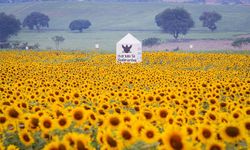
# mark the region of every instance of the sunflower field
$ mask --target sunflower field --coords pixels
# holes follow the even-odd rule
[[[199,53],[147,52],[143,53],[143,63],[125,64],[116,63],[114,54],[84,53],[80,51],[67,52],[59,51],[0,51],[0,150],[38,150],[42,149],[47,150],[131,150],[232,150],[250,150],[250,54]]]

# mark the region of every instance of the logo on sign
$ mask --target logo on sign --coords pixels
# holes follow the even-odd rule
[[[130,49],[132,48],[132,45],[128,46],[127,44],[126,46],[122,45],[123,51],[123,52],[128,53],[130,53]]]

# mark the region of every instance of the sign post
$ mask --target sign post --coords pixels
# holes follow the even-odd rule
[[[129,33],[119,41],[117,42],[116,47],[116,60],[117,62],[126,63],[134,63],[141,62],[142,60],[142,43],[132,35]]]

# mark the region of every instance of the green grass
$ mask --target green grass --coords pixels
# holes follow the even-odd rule
[[[95,43],[99,43],[102,50],[115,51],[115,45],[117,41],[127,33],[129,32],[133,34],[140,40],[141,40],[151,37],[157,37],[163,40],[173,39],[171,35],[163,33],[161,31],[156,25],[154,21],[155,15],[167,8],[183,7],[190,12],[195,22],[195,27],[186,35],[180,38],[201,39],[232,39],[236,35],[250,33],[250,6],[230,5],[210,5],[188,4],[156,3],[105,3],[83,2],[37,2],[35,3],[1,4],[0,7],[0,12],[4,12],[8,14],[13,14],[22,21],[31,11],[38,11],[46,14],[50,17],[51,21],[49,22],[50,26],[49,30],[45,30],[40,33],[24,30],[19,33],[17,37],[13,37],[11,40],[27,41],[31,44],[35,43],[39,43],[42,48],[55,48],[55,45],[51,39],[52,36],[59,35],[65,37],[65,41],[59,46],[63,49],[85,49],[89,50],[94,48]],[[222,14],[222,20],[218,24],[218,30],[212,33],[206,28],[203,28],[198,18],[204,10],[209,11],[216,11]],[[82,33],[72,33],[68,28],[69,23],[75,19],[89,19],[93,23],[91,27]]]

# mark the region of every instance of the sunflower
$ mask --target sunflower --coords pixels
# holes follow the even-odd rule
[[[211,125],[201,124],[202,125],[198,125],[198,137],[200,141],[201,139],[201,142],[206,143],[208,143],[210,140],[215,138],[215,132],[214,127],[211,127]]]
[[[109,114],[111,115],[107,116],[107,119],[105,121],[106,126],[107,126],[114,129],[115,128],[117,128],[122,124],[122,120],[121,120],[119,115],[115,114]]]
[[[99,130],[98,128],[97,136],[97,140],[100,145],[103,145],[104,143],[104,135],[105,131],[104,130],[100,128]]]
[[[140,136],[143,130],[144,130],[147,123],[148,122],[142,121],[137,121],[139,122],[135,122],[135,125],[134,123],[133,127],[136,131],[136,134]]]
[[[59,150],[58,147],[58,142],[56,141],[54,141],[46,145],[45,146],[43,149],[44,150]]]
[[[244,136],[244,127],[240,127],[243,125],[241,124],[232,123],[230,124],[225,124],[220,128],[221,138],[225,141],[235,143],[233,142],[238,142],[239,140],[243,140]]]
[[[219,118],[219,114],[216,114],[215,111],[208,111],[205,116],[206,116],[207,120],[210,122],[218,122]]]
[[[154,115],[151,111],[147,110],[143,110],[142,112],[141,110],[141,116],[144,120],[151,121],[154,117]]]
[[[24,130],[25,131],[21,131],[19,134],[19,138],[22,143],[26,146],[29,146],[34,143],[34,139],[33,138],[29,132]]]
[[[73,148],[75,145],[75,141],[77,137],[77,133],[71,132],[73,133],[68,133],[64,135],[63,140],[63,141],[67,142],[70,146],[71,147]]]
[[[181,131],[183,130],[178,130],[178,127],[174,128],[173,125],[171,128],[167,128],[165,132],[164,132],[162,137],[163,143],[164,146],[169,150],[179,150],[188,149],[187,146],[186,137],[187,137],[185,133],[185,132]]]
[[[41,136],[44,140],[48,141],[52,140],[52,135],[47,131],[43,131]]]
[[[22,115],[22,114],[18,107],[9,107],[8,109],[7,107],[6,113],[7,117],[13,120],[20,120]]]
[[[192,140],[194,140],[197,134],[196,126],[192,125],[186,125],[182,127],[186,130],[186,135],[188,135],[188,138]]]
[[[57,127],[62,130],[66,129],[71,125],[71,121],[69,117],[64,116],[60,116],[56,121],[57,123]]]
[[[5,147],[4,147],[2,142],[0,142],[0,150],[5,150]]]
[[[142,131],[141,135],[144,142],[145,141],[147,143],[153,143],[158,141],[160,133],[159,135],[159,133],[158,129],[155,127],[151,125],[147,125],[149,126],[145,126],[145,127]]]
[[[0,117],[0,123],[1,127],[3,125],[7,122],[7,117],[1,114]]]
[[[135,121],[135,116],[130,113],[127,112],[123,114],[122,113],[121,118],[122,118],[124,123],[129,124]]]
[[[225,144],[222,142],[220,142],[216,140],[210,140],[206,145],[206,150],[224,150],[225,148]]]
[[[123,126],[120,126],[117,132],[118,132],[118,136],[121,137],[122,141],[124,141],[124,143],[126,146],[131,145],[135,142],[136,138],[137,137],[136,132],[135,132],[126,126],[125,125],[121,125]]]
[[[6,150],[18,150],[20,149],[16,146],[11,144],[11,145],[8,146]]]
[[[85,110],[84,109],[80,107],[77,107],[75,108],[71,111],[72,115],[72,119],[78,123],[78,124],[82,124],[85,120],[85,116],[86,118],[85,114]]]
[[[36,114],[31,114],[33,115],[29,116],[29,118],[27,122],[28,122],[28,126],[31,130],[35,130],[39,128],[39,116]]]
[[[91,149],[93,148],[90,146],[91,141],[89,137],[86,135],[82,134],[78,134],[75,139],[75,143],[74,148],[76,150]]]
[[[92,111],[91,110],[88,114],[87,112],[88,116],[89,117],[87,117],[91,124],[96,124],[98,121],[97,114]]]
[[[168,114],[169,115],[173,113],[170,111],[171,110],[165,107],[163,107],[156,110],[158,111],[155,113],[157,113],[157,117],[160,121],[165,122],[167,121]]]
[[[120,141],[116,140],[118,139],[114,137],[110,131],[109,131],[105,133],[104,138],[104,144],[103,146],[108,148],[110,150],[117,150],[121,149],[122,145],[121,145]]]
[[[62,141],[58,141],[57,146],[58,146],[58,150],[69,150],[70,148],[70,147],[69,143],[68,143],[63,140]]]
[[[191,107],[190,109],[189,107],[187,111],[189,113],[187,114],[189,118],[195,118],[197,115],[197,109]]]
[[[9,131],[7,132],[13,132],[17,130],[15,122],[11,122],[9,121],[4,124],[4,129],[7,130]]]
[[[250,118],[245,118],[247,119],[243,119],[241,122],[242,127],[243,125],[244,132],[248,133],[249,135],[250,131]]]
[[[54,129],[55,123],[51,118],[52,117],[50,117],[46,115],[42,116],[39,122],[39,127],[40,125],[41,130],[46,131],[52,131]]]

